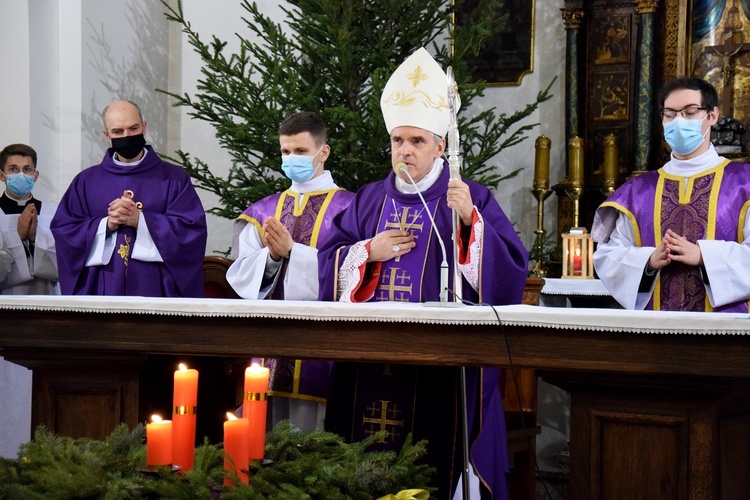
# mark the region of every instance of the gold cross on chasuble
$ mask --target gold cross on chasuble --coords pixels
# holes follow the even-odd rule
[[[398,419],[401,413],[396,404],[394,404],[389,408],[390,401],[381,400],[379,405],[374,401],[367,409],[368,416],[363,416],[363,425],[368,424],[373,424],[366,429],[366,434],[370,435],[383,430],[387,431],[387,435],[377,442],[384,443],[389,440],[391,441],[400,436],[398,428],[403,428],[404,423],[403,419]]]
[[[391,268],[383,282],[379,284],[377,289],[381,292],[376,300],[385,301],[394,301],[409,302],[409,297],[405,296],[405,293],[412,294],[412,284],[406,285],[403,283],[411,282],[411,278],[405,269],[395,268]],[[403,292],[397,296],[397,292]]]

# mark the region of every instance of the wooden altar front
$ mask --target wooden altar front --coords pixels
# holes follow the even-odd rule
[[[148,355],[247,356],[251,355],[445,365],[498,365],[538,369],[544,377],[571,392],[571,439],[570,498],[647,499],[742,498],[750,484],[750,392],[750,328],[749,315],[651,312],[517,306],[445,308],[429,308],[414,304],[343,305],[297,302],[88,297],[84,300],[68,297],[0,298],[4,328],[0,330],[0,349],[8,360],[34,369],[33,424],[44,424],[55,430],[82,423],[96,431],[109,431],[115,423],[137,424],[137,376],[133,370]]]

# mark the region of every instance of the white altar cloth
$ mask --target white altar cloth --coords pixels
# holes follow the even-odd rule
[[[320,321],[355,321],[472,325],[490,325],[498,323],[498,317],[505,325],[530,326],[559,329],[572,328],[595,331],[634,332],[648,334],[677,334],[710,335],[723,334],[750,335],[750,315],[733,313],[702,313],[582,308],[547,308],[527,305],[435,307],[412,303],[382,302],[354,304],[308,301],[256,301],[232,299],[210,299],[82,296],[0,296],[0,311],[9,309],[37,311],[171,315],[203,317],[249,317],[294,319]]]

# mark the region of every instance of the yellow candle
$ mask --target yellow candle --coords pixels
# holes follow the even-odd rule
[[[146,437],[147,457],[146,461],[148,466],[168,466],[172,464],[172,422],[168,420],[163,420],[157,415],[152,415],[152,422],[146,425]]]
[[[571,182],[583,182],[583,166],[584,168],[583,159],[583,139],[579,137],[574,137],[569,140],[569,178]]]
[[[544,136],[539,136],[535,142],[535,164],[534,179],[535,183],[541,181],[549,181],[549,172],[550,152],[551,140]]]
[[[269,369],[261,366],[254,362],[250,367],[246,368],[244,386],[243,415],[249,422],[250,430],[249,428],[250,459],[262,459],[264,455],[266,419],[267,411],[267,396],[269,385]]]
[[[248,419],[243,418],[239,419],[233,414],[227,411],[227,416],[228,420],[224,422],[224,455],[225,453],[224,466],[225,470],[229,472],[235,472],[240,479],[245,484],[249,484],[249,464],[250,460],[249,455],[249,432],[250,428]],[[236,485],[229,477],[225,477],[224,485]]]
[[[611,134],[606,136],[605,135],[604,146],[604,178],[607,180],[617,180],[619,172],[618,160],[619,156],[618,151],[617,136]]]
[[[198,381],[198,370],[188,369],[184,364],[180,364],[178,370],[174,372],[173,415],[172,419],[173,439],[173,464],[181,467],[183,471],[191,470],[194,464],[194,455],[196,424],[196,416]]]

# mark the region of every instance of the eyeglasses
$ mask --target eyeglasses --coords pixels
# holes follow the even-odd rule
[[[684,108],[679,110],[675,110],[670,108],[664,108],[661,112],[662,119],[665,121],[670,121],[674,119],[679,113],[686,119],[691,119],[696,117],[700,111],[707,111],[707,107],[701,107],[697,105],[689,105]]]
[[[16,165],[8,165],[4,169],[6,174],[17,174],[21,172],[21,171],[25,174],[29,175],[33,175],[37,169],[32,165],[27,165],[22,168]]]

